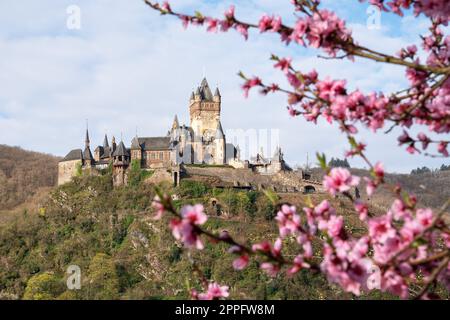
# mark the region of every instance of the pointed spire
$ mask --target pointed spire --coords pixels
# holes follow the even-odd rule
[[[88,120],[86,120],[86,130],[85,143],[85,147],[88,148],[90,146],[90,142],[88,128]]]
[[[179,126],[179,122],[177,116],[178,115],[175,115],[172,127],[172,129],[177,129]]]
[[[221,97],[220,92],[218,87],[217,86],[215,92],[214,96],[217,97]]]
[[[105,134],[104,138],[103,147],[104,149],[108,147],[109,147],[109,143],[108,141],[107,134]]]
[[[202,99],[209,101],[211,101],[213,100],[213,96],[206,78],[203,78],[199,90],[201,94]]]

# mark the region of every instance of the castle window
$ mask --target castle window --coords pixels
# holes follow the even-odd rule
[[[164,156],[163,152],[160,152],[159,155],[159,160],[163,160],[163,154]]]

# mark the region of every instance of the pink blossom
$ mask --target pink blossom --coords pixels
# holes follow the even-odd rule
[[[185,219],[189,221],[191,223],[195,225],[200,225],[204,224],[207,220],[207,216],[204,212],[204,208],[202,204],[197,204],[193,206],[189,205],[185,206],[181,209],[181,216]]]
[[[162,5],[162,9],[168,12],[171,12],[172,11],[170,5],[168,1],[164,1]]]
[[[297,255],[294,259],[294,265],[290,268],[288,270],[288,274],[291,275],[292,275],[298,272],[303,269],[307,269],[310,268],[310,264],[306,263],[301,255]]]
[[[229,287],[227,286],[221,286],[214,282],[208,285],[208,288],[206,293],[202,293],[195,295],[197,296],[199,300],[211,300],[223,298],[227,298],[229,295]]]
[[[359,219],[363,221],[364,221],[367,219],[368,211],[368,205],[365,203],[359,200],[356,200],[354,204],[355,209],[359,215]]]
[[[374,218],[368,220],[369,236],[372,238],[380,242],[383,242],[388,238],[392,237],[396,235],[396,231],[392,226],[390,217],[386,215],[383,216]]]
[[[272,20],[273,19],[266,14],[265,14],[260,18],[259,22],[259,26],[260,32],[264,32],[269,29],[271,28]]]
[[[342,168],[333,168],[328,175],[324,176],[323,184],[326,190],[333,195],[336,195],[337,192],[347,192],[353,187],[358,186],[360,178],[355,176],[352,176],[350,172],[346,169]]]
[[[219,20],[217,19],[207,19],[207,31],[210,32],[217,32],[219,24]]]
[[[248,38],[248,26],[247,26],[243,24],[237,23],[235,27],[236,29],[244,38],[246,41]]]
[[[262,84],[261,79],[257,77],[253,77],[253,78],[246,80],[246,81],[242,87],[244,90],[244,96],[248,98],[249,90],[252,88],[256,86],[258,86]]]
[[[157,195],[156,195],[153,200],[151,205],[155,211],[155,216],[152,218],[156,220],[157,220],[161,219],[165,209],[163,205],[159,196]]]
[[[297,232],[300,225],[300,216],[296,212],[295,206],[289,206],[285,204],[281,206],[281,210],[277,212],[276,220],[278,221],[279,229],[280,236],[283,238],[290,234],[294,234]]]
[[[320,221],[323,222],[319,225],[319,229],[328,231],[327,232],[329,237],[333,238],[339,236],[342,230],[344,224],[342,216],[338,216],[334,215],[330,217],[328,221],[324,222],[325,221]]]
[[[432,225],[434,217],[433,215],[433,211],[430,209],[418,209],[416,212],[416,219],[418,222],[423,228],[424,229],[429,227]]]
[[[384,169],[384,167],[382,163],[378,162],[375,165],[373,170],[375,175],[378,179],[383,179],[385,174]]]
[[[249,261],[249,256],[245,254],[244,254],[233,261],[233,268],[236,270],[242,270],[248,265]]]
[[[344,94],[345,93],[345,89],[346,81],[344,80],[332,80],[329,78],[327,78],[323,81],[319,81],[316,85],[316,89],[317,87],[319,97],[326,100],[330,100],[338,95]]]
[[[259,25],[260,32],[270,31],[277,32],[280,30],[282,24],[281,19],[282,18],[278,16],[276,17],[273,16],[271,17],[266,14],[261,17],[258,27]]]
[[[224,14],[227,19],[234,19],[235,11],[235,7],[234,5],[230,5],[230,6],[225,12],[225,14]]]
[[[289,40],[293,41],[301,45],[305,45],[304,38],[305,34],[308,27],[308,21],[302,18],[298,19],[294,26],[293,31],[289,37]]]
[[[449,157],[449,153],[447,149],[448,143],[449,142],[440,142],[438,145],[438,152],[445,156],[445,157]]]
[[[426,150],[428,146],[431,141],[424,133],[419,133],[417,137],[418,137],[418,138],[422,143],[422,149]]]
[[[381,290],[386,291],[401,297],[401,298],[405,299],[409,297],[408,287],[404,280],[402,276],[401,276],[393,270],[391,269],[382,274],[381,281]]]
[[[292,58],[282,58],[273,66],[276,68],[280,68],[284,73],[288,73],[290,69],[291,65]]]
[[[280,270],[280,266],[277,264],[272,263],[268,262],[263,262],[265,263],[261,263],[260,268],[266,272],[269,276],[274,277],[277,275]]]
[[[193,225],[186,220],[172,219],[169,226],[175,239],[182,241],[184,245],[189,248],[195,248],[201,251],[204,247],[203,243],[200,238],[198,234],[195,230]]]
[[[297,110],[295,109],[291,106],[288,107],[288,112],[291,117],[295,117],[297,114]]]
[[[297,89],[301,87],[302,83],[301,82],[297,76],[297,75],[291,72],[287,72],[286,75],[288,81],[291,86]]]

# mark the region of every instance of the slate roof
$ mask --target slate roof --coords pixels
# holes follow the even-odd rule
[[[109,147],[108,139],[106,133],[105,135],[103,144],[103,148],[105,148]]]
[[[75,150],[71,150],[60,162],[76,160],[81,160],[83,159],[82,154],[82,150],[80,149],[73,149]]]
[[[103,149],[103,154],[102,152],[100,158],[102,159],[111,157],[111,147],[108,146],[106,147],[101,148]]]
[[[138,137],[137,136],[132,139],[131,148],[132,150],[141,149],[141,147],[139,143]]]
[[[169,137],[139,137],[138,140],[139,144],[143,150],[147,151],[158,150],[169,150],[170,148],[170,142],[171,138]]]
[[[116,149],[113,154],[113,156],[129,156],[129,151],[125,146],[123,142],[124,141],[121,141]]]
[[[92,154],[90,148],[87,146],[84,151],[83,154],[83,159],[86,160],[92,160],[94,159]]]
[[[201,83],[200,87],[198,89],[200,90],[198,90],[201,96],[202,100],[212,101],[213,100],[213,96],[206,78],[204,78]]]

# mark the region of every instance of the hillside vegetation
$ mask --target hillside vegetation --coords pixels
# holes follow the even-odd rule
[[[0,228],[0,298],[16,299],[153,299],[188,298],[189,289],[193,287],[199,288],[200,282],[195,270],[200,270],[206,277],[231,286],[231,298],[256,299],[300,299],[351,298],[351,296],[328,284],[322,276],[303,272],[294,277],[287,279],[283,276],[272,279],[259,271],[257,262],[252,262],[248,268],[241,272],[234,271],[231,265],[234,256],[227,254],[227,246],[208,243],[202,252],[193,252],[190,257],[174,240],[167,227],[168,216],[162,222],[151,219],[150,207],[154,187],[145,183],[113,189],[110,173],[101,176],[76,178],[73,182],[54,189],[51,193],[47,202],[36,212],[25,212]],[[275,208],[263,193],[211,188],[198,182],[186,180],[177,188],[163,186],[167,192],[178,194],[177,206],[195,202],[203,202],[210,218],[205,226],[212,232],[228,231],[244,242],[256,242],[264,239],[273,240],[278,232],[274,219]],[[78,265],[81,269],[81,290],[68,290],[65,284],[67,277],[66,271],[69,265]],[[355,216],[349,214],[349,204],[333,199],[334,203],[340,212],[346,216],[347,228],[355,232],[361,229]],[[278,200],[304,205],[307,200],[306,196],[291,193]],[[312,195],[313,202],[321,201],[326,195]]]
[[[260,272],[257,261],[252,261],[248,268],[240,272],[232,269],[233,256],[228,254],[226,245],[207,243],[204,251],[188,253],[180,247],[168,230],[168,216],[161,221],[153,220],[150,206],[155,187],[145,181],[146,175],[133,174],[129,186],[113,189],[110,168],[98,176],[81,176],[60,187],[47,187],[55,184],[57,158],[26,152],[17,148],[9,148],[10,154],[1,156],[3,183],[0,194],[8,194],[9,204],[15,210],[0,212],[0,217],[8,215],[8,219],[0,220],[0,299],[160,299],[189,298],[189,290],[194,287],[200,289],[198,270],[205,277],[231,286],[231,299],[348,299],[353,297],[327,282],[323,276],[303,271],[291,278],[280,276],[273,279]],[[214,188],[206,183],[185,179],[177,189],[169,185],[160,185],[165,192],[176,195],[174,203],[178,208],[186,204],[203,203],[209,218],[206,227],[209,231],[218,233],[224,230],[235,236],[239,242],[250,243],[275,239],[278,231],[274,217],[278,207],[269,198],[279,203],[288,202],[299,207],[305,206],[308,200],[318,203],[324,199],[330,200],[339,213],[344,216],[347,230],[357,236],[365,229],[353,212],[351,204],[344,198],[332,198],[324,194],[265,194],[261,192]],[[416,193],[424,205],[438,207],[443,199],[449,197],[449,172],[413,175],[388,175],[387,180],[403,183],[409,191]],[[81,271],[81,290],[68,290],[66,283],[68,277],[67,270],[70,265],[79,266]],[[383,189],[372,201],[370,212],[379,213],[390,204],[392,196]],[[360,298],[392,298],[376,291]],[[361,170],[351,169],[362,176],[368,173]],[[288,254],[294,254],[293,248],[286,244]]]
[[[0,211],[13,208],[29,200],[43,189],[55,186],[57,181],[57,165],[59,158],[50,155],[24,150],[18,147],[12,147],[4,145],[0,145]]]

